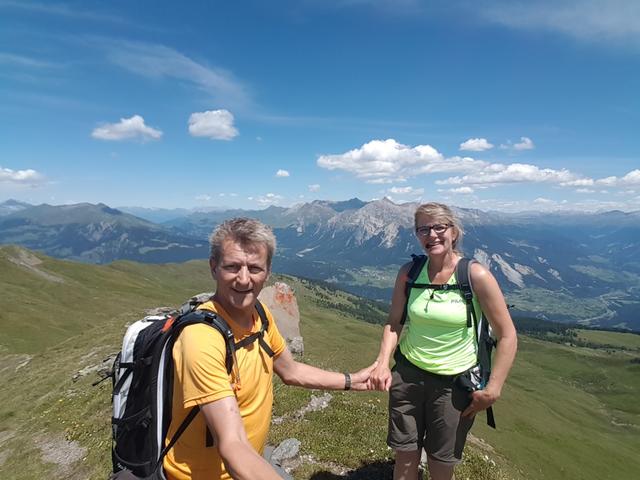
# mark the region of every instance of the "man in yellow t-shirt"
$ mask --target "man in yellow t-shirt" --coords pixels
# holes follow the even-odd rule
[[[198,324],[185,327],[173,347],[174,377],[172,419],[167,438],[171,438],[190,410],[198,405],[200,412],[165,457],[163,465],[168,480],[197,480],[238,479],[267,480],[280,478],[268,462],[261,456],[268,432],[273,404],[272,373],[278,374],[285,384],[310,388],[366,390],[370,388],[369,375],[375,364],[351,375],[326,371],[294,360],[270,313],[266,311],[269,324],[264,339],[273,356],[257,340],[237,350],[234,369],[229,376],[225,364],[226,346],[221,334],[208,325]],[[216,312],[227,321],[237,342],[261,330],[262,324],[255,308],[258,296],[271,271],[271,263],[275,250],[275,238],[270,228],[255,219],[237,218],[225,222],[216,228],[211,236],[210,268],[217,285],[214,296],[200,307]]]

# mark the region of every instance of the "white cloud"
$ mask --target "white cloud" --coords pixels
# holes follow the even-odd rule
[[[514,150],[522,151],[523,150],[530,150],[535,148],[535,146],[533,142],[530,138],[526,137],[520,137],[520,142],[513,145]]]
[[[320,185],[318,184],[310,184],[312,185],[308,185],[308,190],[311,192],[316,192],[320,190]]]
[[[614,209],[628,212],[633,211],[640,210],[640,197],[626,197],[620,200],[615,200],[610,196],[606,196],[599,199],[589,196],[582,200],[569,202],[568,200],[555,201],[543,198],[535,204],[536,211],[572,211],[595,212],[609,211]],[[496,210],[508,212],[518,212],[531,210],[531,202],[527,200],[483,199],[474,197],[472,202],[467,201],[465,206],[463,200],[458,200],[458,205],[487,210]]]
[[[474,193],[474,189],[470,187],[460,187],[458,188],[453,188],[448,190],[448,192],[455,194],[469,194]]]
[[[339,169],[344,170],[353,174],[369,183],[389,183],[395,181],[404,181],[408,178],[427,173],[471,171],[487,163],[467,157],[458,157],[446,158],[430,145],[419,145],[412,147],[401,144],[392,138],[385,140],[373,140],[357,148],[342,154],[326,155],[321,155],[317,161],[318,166],[331,170]]]
[[[262,206],[265,206],[272,205],[276,204],[284,198],[283,196],[276,194],[272,193],[268,193],[265,195],[257,198],[257,202]]]
[[[290,175],[290,174],[287,170],[279,169],[276,173],[276,177],[289,177]]]
[[[377,10],[386,15],[402,15],[412,19],[421,18],[440,18],[443,22],[454,17],[468,19],[480,18],[496,24],[519,30],[539,30],[548,31],[583,41],[638,47],[640,43],[640,26],[638,20],[640,16],[640,3],[634,0],[456,0],[449,2],[429,2],[422,0],[335,0],[331,1],[307,0],[306,4],[329,5],[340,8],[351,8],[364,7]]]
[[[577,175],[565,169],[560,170],[548,169],[541,169],[535,165],[514,163],[509,165],[501,164],[491,164],[468,175],[462,176],[450,177],[444,180],[435,181],[438,185],[492,185],[531,182],[532,183],[554,183],[561,184],[573,181],[577,179]]]
[[[533,202],[533,203],[543,205],[549,205],[557,203],[553,200],[541,197],[537,197]]]
[[[614,176],[611,176],[603,178],[596,180],[595,184],[599,185],[606,186],[615,186],[618,182],[619,181],[618,177]]]
[[[224,140],[230,140],[237,136],[239,132],[234,126],[234,117],[232,113],[224,109],[209,111],[191,113],[189,120],[189,131],[192,136],[199,137],[206,137],[211,139]]]
[[[474,9],[488,20],[516,29],[542,29],[557,32],[581,40],[603,43],[614,43],[629,46],[640,46],[640,3],[636,0],[538,0],[534,2],[521,0],[494,0],[482,3],[482,8]]]
[[[611,176],[596,180],[595,183],[598,185],[610,187],[627,187],[640,186],[640,169],[636,169],[631,171],[624,176],[620,178],[616,176]]]
[[[405,195],[409,194],[412,195],[422,195],[424,192],[424,188],[416,188],[409,186],[405,187],[393,187],[389,189],[388,188],[388,193],[394,194]]]
[[[627,184],[640,185],[640,169],[637,169],[630,172],[622,179],[625,184]]]
[[[199,63],[171,48],[162,45],[124,41],[110,42],[100,38],[100,46],[107,45],[108,53],[108,59],[115,64],[135,74],[153,78],[171,78],[192,83],[212,97],[216,104],[229,107],[240,108],[249,106],[252,102],[244,86],[229,72],[221,68],[212,67]]]
[[[594,180],[589,178],[580,178],[582,179],[578,179],[560,183],[561,186],[578,187],[586,187],[593,186],[594,184]]]
[[[471,138],[460,144],[459,149],[465,151],[483,151],[488,150],[494,147],[494,145],[490,143],[484,138]]]
[[[206,194],[202,194],[195,197],[196,200],[199,201],[207,202],[211,200],[212,198],[211,196]]]
[[[128,23],[123,18],[105,13],[100,13],[81,9],[76,5],[68,5],[61,3],[54,4],[54,2],[31,2],[16,0],[3,0],[0,3],[0,8],[21,9],[30,12],[56,16],[105,22],[120,23]]]
[[[596,190],[591,189],[587,188],[579,188],[575,190],[577,194],[578,193],[586,193],[584,194],[596,193]]]
[[[20,67],[37,68],[51,68],[59,65],[53,63],[40,60],[25,56],[8,53],[0,52],[0,64],[5,64],[12,65]]]
[[[92,137],[100,140],[117,141],[138,138],[142,140],[156,140],[161,138],[163,134],[161,131],[145,125],[143,117],[139,115],[135,115],[130,118],[121,118],[119,123],[105,124],[100,127],[95,128],[91,134]]]
[[[535,148],[533,141],[528,137],[520,137],[520,142],[514,144],[511,140],[508,140],[506,144],[501,144],[499,149],[518,151],[531,150]]]
[[[18,170],[14,170],[7,168],[0,167],[0,184],[5,184],[34,187],[44,183],[45,179],[43,175],[32,169]]]

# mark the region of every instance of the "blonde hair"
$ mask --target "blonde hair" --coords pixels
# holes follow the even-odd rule
[[[453,210],[447,205],[435,202],[431,202],[419,205],[414,213],[414,228],[418,228],[418,217],[422,215],[428,216],[442,223],[452,224],[455,231],[455,237],[452,245],[453,251],[461,255],[462,253],[461,246],[464,234],[464,230],[458,216],[454,214]]]
[[[229,239],[238,242],[243,246],[255,244],[262,244],[266,246],[267,250],[267,267],[271,271],[271,264],[276,248],[276,240],[271,228],[258,220],[240,217],[227,220],[215,228],[209,238],[210,242],[210,256],[217,264],[220,260],[222,255],[222,247],[224,242]]]

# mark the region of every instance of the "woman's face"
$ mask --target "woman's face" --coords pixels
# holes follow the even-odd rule
[[[416,235],[426,253],[430,256],[447,254],[453,251],[453,244],[457,236],[457,230],[452,224],[445,219],[438,217],[433,217],[426,215],[418,215],[416,225]]]

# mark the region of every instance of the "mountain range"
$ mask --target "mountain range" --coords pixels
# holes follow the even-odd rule
[[[207,237],[215,225],[228,218],[243,216],[257,218],[273,227],[279,243],[273,270],[323,281],[372,299],[388,302],[397,268],[419,250],[413,231],[414,203],[396,204],[386,199],[368,202],[355,199],[339,202],[317,200],[287,208],[274,206],[261,210],[219,210],[205,211],[146,209],[131,207],[112,208],[103,204],[33,205],[12,201],[0,203],[0,243],[21,245],[56,257],[92,263],[106,263],[121,259],[153,263],[176,262],[206,257],[208,253]],[[640,212],[568,213],[551,213],[528,212],[513,214],[456,208],[466,231],[462,248],[467,256],[473,256],[491,269],[517,313],[601,326],[640,329]]]

